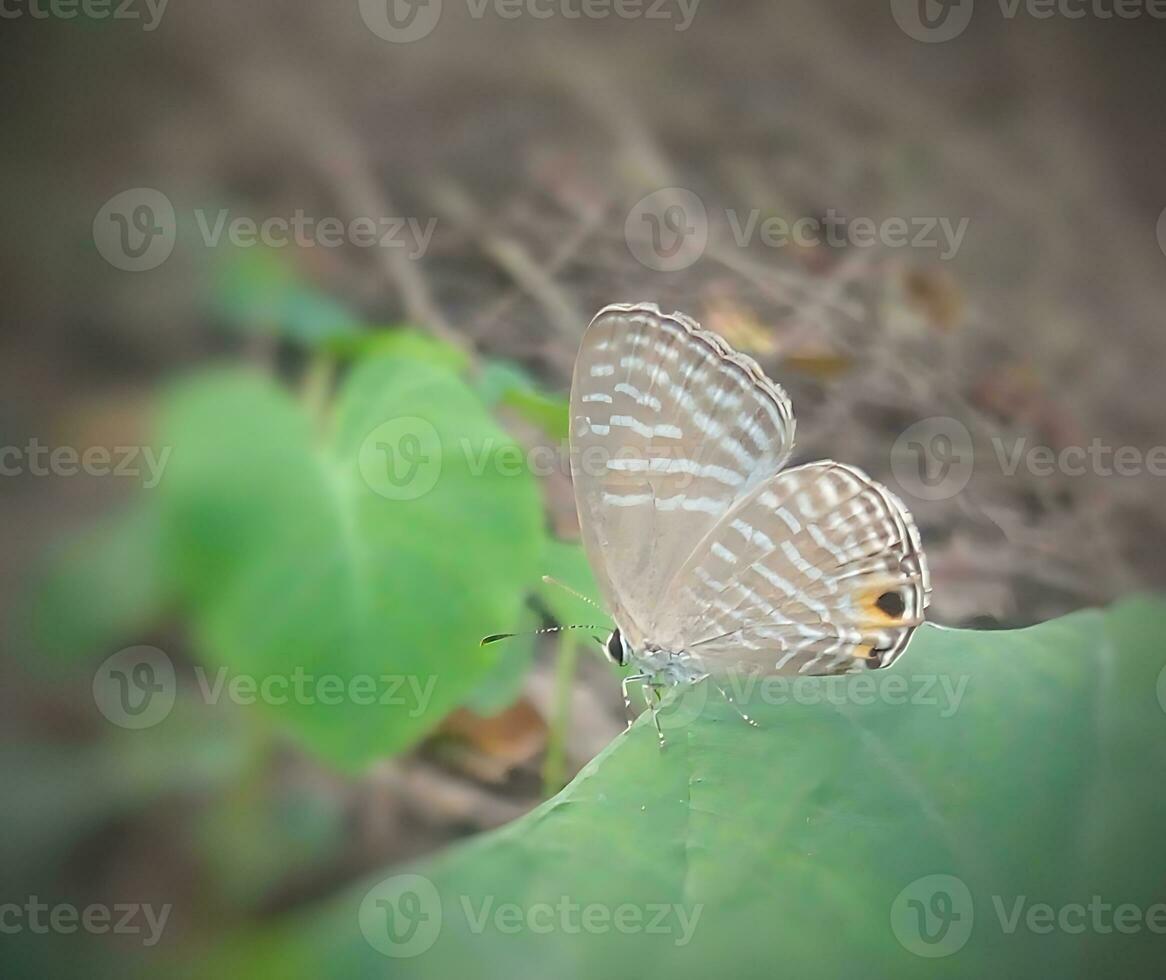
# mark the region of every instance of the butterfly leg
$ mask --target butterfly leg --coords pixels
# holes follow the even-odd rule
[[[736,704],[731,695],[710,677],[708,677],[709,683],[712,683],[738,715],[748,724],[755,728],[760,727],[757,722],[748,715]]]
[[[647,706],[658,735],[660,750],[664,748],[666,743],[658,717],[658,703],[661,697],[660,693],[662,685],[655,683],[649,678],[642,681],[642,688]]]
[[[628,685],[635,681],[645,682],[649,676],[645,673],[626,675],[621,682],[621,686],[625,709],[626,726],[625,731],[630,729],[634,720],[632,713],[632,707],[630,697],[628,690]]]

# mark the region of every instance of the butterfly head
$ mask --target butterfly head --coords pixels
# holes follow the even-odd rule
[[[612,662],[619,666],[624,666],[628,663],[630,652],[619,629],[615,628],[609,636],[604,646],[605,653]]]

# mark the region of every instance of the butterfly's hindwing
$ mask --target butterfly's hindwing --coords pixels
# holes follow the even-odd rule
[[[789,469],[769,479],[729,513],[696,548],[669,589],[671,618],[661,634],[664,644],[692,652],[710,672],[831,673],[888,665],[901,653],[914,629],[922,622],[929,590],[928,575],[915,525],[899,500],[861,471],[829,460]]]

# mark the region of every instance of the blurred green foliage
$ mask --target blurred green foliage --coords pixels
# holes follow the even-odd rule
[[[312,348],[359,338],[365,329],[359,316],[335,299],[306,283],[289,261],[277,252],[261,249],[230,249],[215,267],[213,287],[211,291],[211,310],[229,326],[244,333],[266,333]]]
[[[144,495],[130,510],[110,516],[94,527],[55,546],[29,595],[20,618],[28,625],[38,665],[109,652],[151,626],[168,603],[167,586],[160,556],[158,515],[154,499]]]
[[[503,709],[518,696],[535,647],[530,637],[487,649],[477,643],[482,634],[541,625],[529,602],[545,590],[539,578],[580,549],[547,538],[539,489],[520,445],[496,422],[491,410],[505,404],[556,442],[566,427],[567,403],[546,395],[517,367],[488,362],[476,371],[465,352],[413,330],[369,329],[311,287],[278,255],[256,251],[218,269],[213,293],[219,316],[239,331],[270,330],[307,357],[299,396],[259,368],[210,369],[172,382],[159,399],[153,442],[168,461],[158,487],[142,493],[134,508],[62,547],[32,598],[33,648],[56,658],[107,656],[117,646],[136,642],[164,618],[176,616],[201,667],[257,681],[294,672],[385,689],[384,677],[404,678],[404,704],[357,703],[363,698],[257,700],[256,707],[313,753],[343,768],[359,767],[415,743],[461,703],[486,713]],[[562,605],[562,592],[543,603],[552,613]]]
[[[545,394],[519,366],[505,362],[491,362],[484,367],[477,381],[477,390],[489,406],[503,405],[513,409],[555,439],[567,440],[569,428],[568,407],[562,398]]]
[[[516,448],[457,375],[414,358],[378,354],[360,364],[341,384],[331,416],[317,433],[308,414],[269,381],[241,372],[204,377],[173,392],[162,413],[161,442],[176,448],[160,489],[166,554],[188,612],[202,658],[259,679],[298,667],[313,677],[334,673],[345,679],[386,675],[417,679],[433,696],[393,708],[341,698],[334,704],[282,704],[281,716],[311,747],[340,765],[361,764],[412,744],[466,696],[494,657],[476,644],[485,623],[513,623],[537,570],[542,541],[541,504],[531,475],[504,471],[494,464],[498,452]],[[400,460],[415,429],[430,441],[418,450],[420,460]],[[395,487],[392,470],[407,483]]]

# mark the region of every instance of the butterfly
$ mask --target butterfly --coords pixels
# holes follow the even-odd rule
[[[602,598],[616,625],[602,646],[613,663],[634,669],[622,682],[626,705],[630,681],[654,692],[710,678],[715,684],[733,675],[827,675],[887,667],[903,653],[929,602],[929,574],[918,531],[901,500],[858,468],[828,460],[786,468],[794,443],[795,422],[788,397],[753,361],[682,313],[663,314],[655,304],[608,305],[594,317],[583,337],[574,368],[570,402],[570,462],[582,541]],[[665,739],[652,709],[661,745]]]

